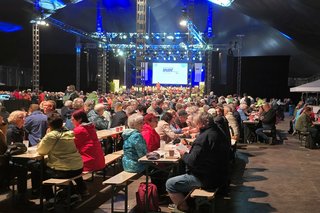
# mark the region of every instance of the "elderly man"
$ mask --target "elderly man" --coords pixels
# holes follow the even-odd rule
[[[46,133],[48,127],[47,120],[47,116],[42,113],[38,104],[31,104],[29,108],[29,116],[26,117],[24,125],[25,130],[28,134],[28,139],[31,145],[32,146],[36,146]]]
[[[298,118],[295,125],[296,130],[303,132],[310,132],[311,138],[312,136],[313,144],[316,144],[317,147],[319,144],[319,130],[313,126],[312,121],[310,116],[312,113],[312,108],[309,106],[308,106],[304,108],[303,112]]]
[[[226,185],[228,174],[229,150],[226,134],[214,123],[213,116],[208,113],[201,113],[196,116],[196,122],[200,130],[200,134],[195,140],[189,153],[188,153],[180,149],[181,158],[187,167],[186,174],[185,174],[168,179],[166,186],[168,192],[171,199],[178,209],[184,211],[189,211],[189,207],[184,199],[185,195],[195,188],[214,189],[218,187]]]
[[[276,129],[275,125],[276,121],[276,112],[268,103],[264,103],[262,106],[262,112],[260,115],[260,119],[262,124],[262,128],[259,128],[255,131],[258,136],[263,139],[265,143],[274,144],[274,140],[276,139]],[[269,141],[269,139],[267,135],[262,131],[264,130],[271,130],[272,132],[272,141]]]

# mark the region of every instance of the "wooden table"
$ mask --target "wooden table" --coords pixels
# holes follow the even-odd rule
[[[104,130],[100,130],[96,131],[97,135],[97,136],[99,140],[106,139],[113,136],[113,135],[117,135],[122,134],[125,129],[125,126],[118,126],[120,127],[116,127],[111,129]],[[113,149],[114,153],[116,150],[117,142],[118,141],[114,140],[114,145]],[[104,146],[106,150],[106,142],[104,142]],[[118,132],[117,130],[118,128]]]
[[[29,147],[27,152],[22,154],[17,155],[13,155],[12,158],[13,159],[21,159],[32,160],[36,160],[40,162],[40,183],[42,183],[43,178],[44,160],[45,156],[41,155],[36,151],[36,147]],[[40,184],[40,207],[43,208],[43,201],[42,184]]]
[[[155,173],[156,172],[150,172],[149,169],[150,166],[158,164],[158,163],[162,165],[163,166],[159,167],[158,166],[159,170],[168,172],[169,171],[178,164],[179,160],[180,160],[180,156],[176,155],[176,152],[174,157],[168,157],[165,153],[164,157],[161,158],[157,160],[148,160],[146,156],[141,157],[138,161],[146,166],[146,188],[147,190],[148,189],[149,176]],[[148,200],[147,191],[146,189],[146,191],[145,198],[146,202],[145,203],[145,212],[148,212],[149,210]],[[161,150],[162,152],[166,152],[165,150]]]
[[[243,125],[245,125],[244,128],[244,141],[242,142],[247,143],[248,140],[247,135],[248,134],[249,134],[253,133],[254,137],[254,141],[256,141],[256,136],[255,129],[256,131],[258,124],[259,126],[260,121],[256,120],[244,120],[246,121],[242,121]],[[250,133],[246,132],[249,131],[250,131]]]
[[[99,140],[105,139],[114,135],[120,134],[124,131],[125,127],[124,126],[120,126],[122,127],[122,130],[116,131],[117,126],[116,128],[115,128],[104,130],[100,130],[96,131],[97,135]]]

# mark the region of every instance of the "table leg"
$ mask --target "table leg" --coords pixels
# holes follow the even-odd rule
[[[149,167],[150,166],[146,165],[146,184],[145,199],[145,212],[148,212],[149,211],[148,194],[148,189],[149,173]]]

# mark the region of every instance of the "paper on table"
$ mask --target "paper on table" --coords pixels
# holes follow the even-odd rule
[[[189,149],[184,145],[181,143],[177,146],[178,147],[175,149],[179,150],[184,151],[188,153],[189,153]]]

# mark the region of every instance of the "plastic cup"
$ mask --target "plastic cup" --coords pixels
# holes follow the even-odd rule
[[[165,148],[166,142],[164,141],[160,141],[160,150],[164,150]]]
[[[120,128],[118,127],[116,127],[116,132],[119,132],[120,130]]]
[[[320,122],[320,117],[318,117],[318,122]]]
[[[122,126],[118,128],[120,128],[120,131],[123,131],[123,127]]]
[[[174,156],[174,150],[169,150],[169,156],[172,157]]]
[[[23,143],[28,149],[29,145],[29,141],[27,140],[23,140]]]

